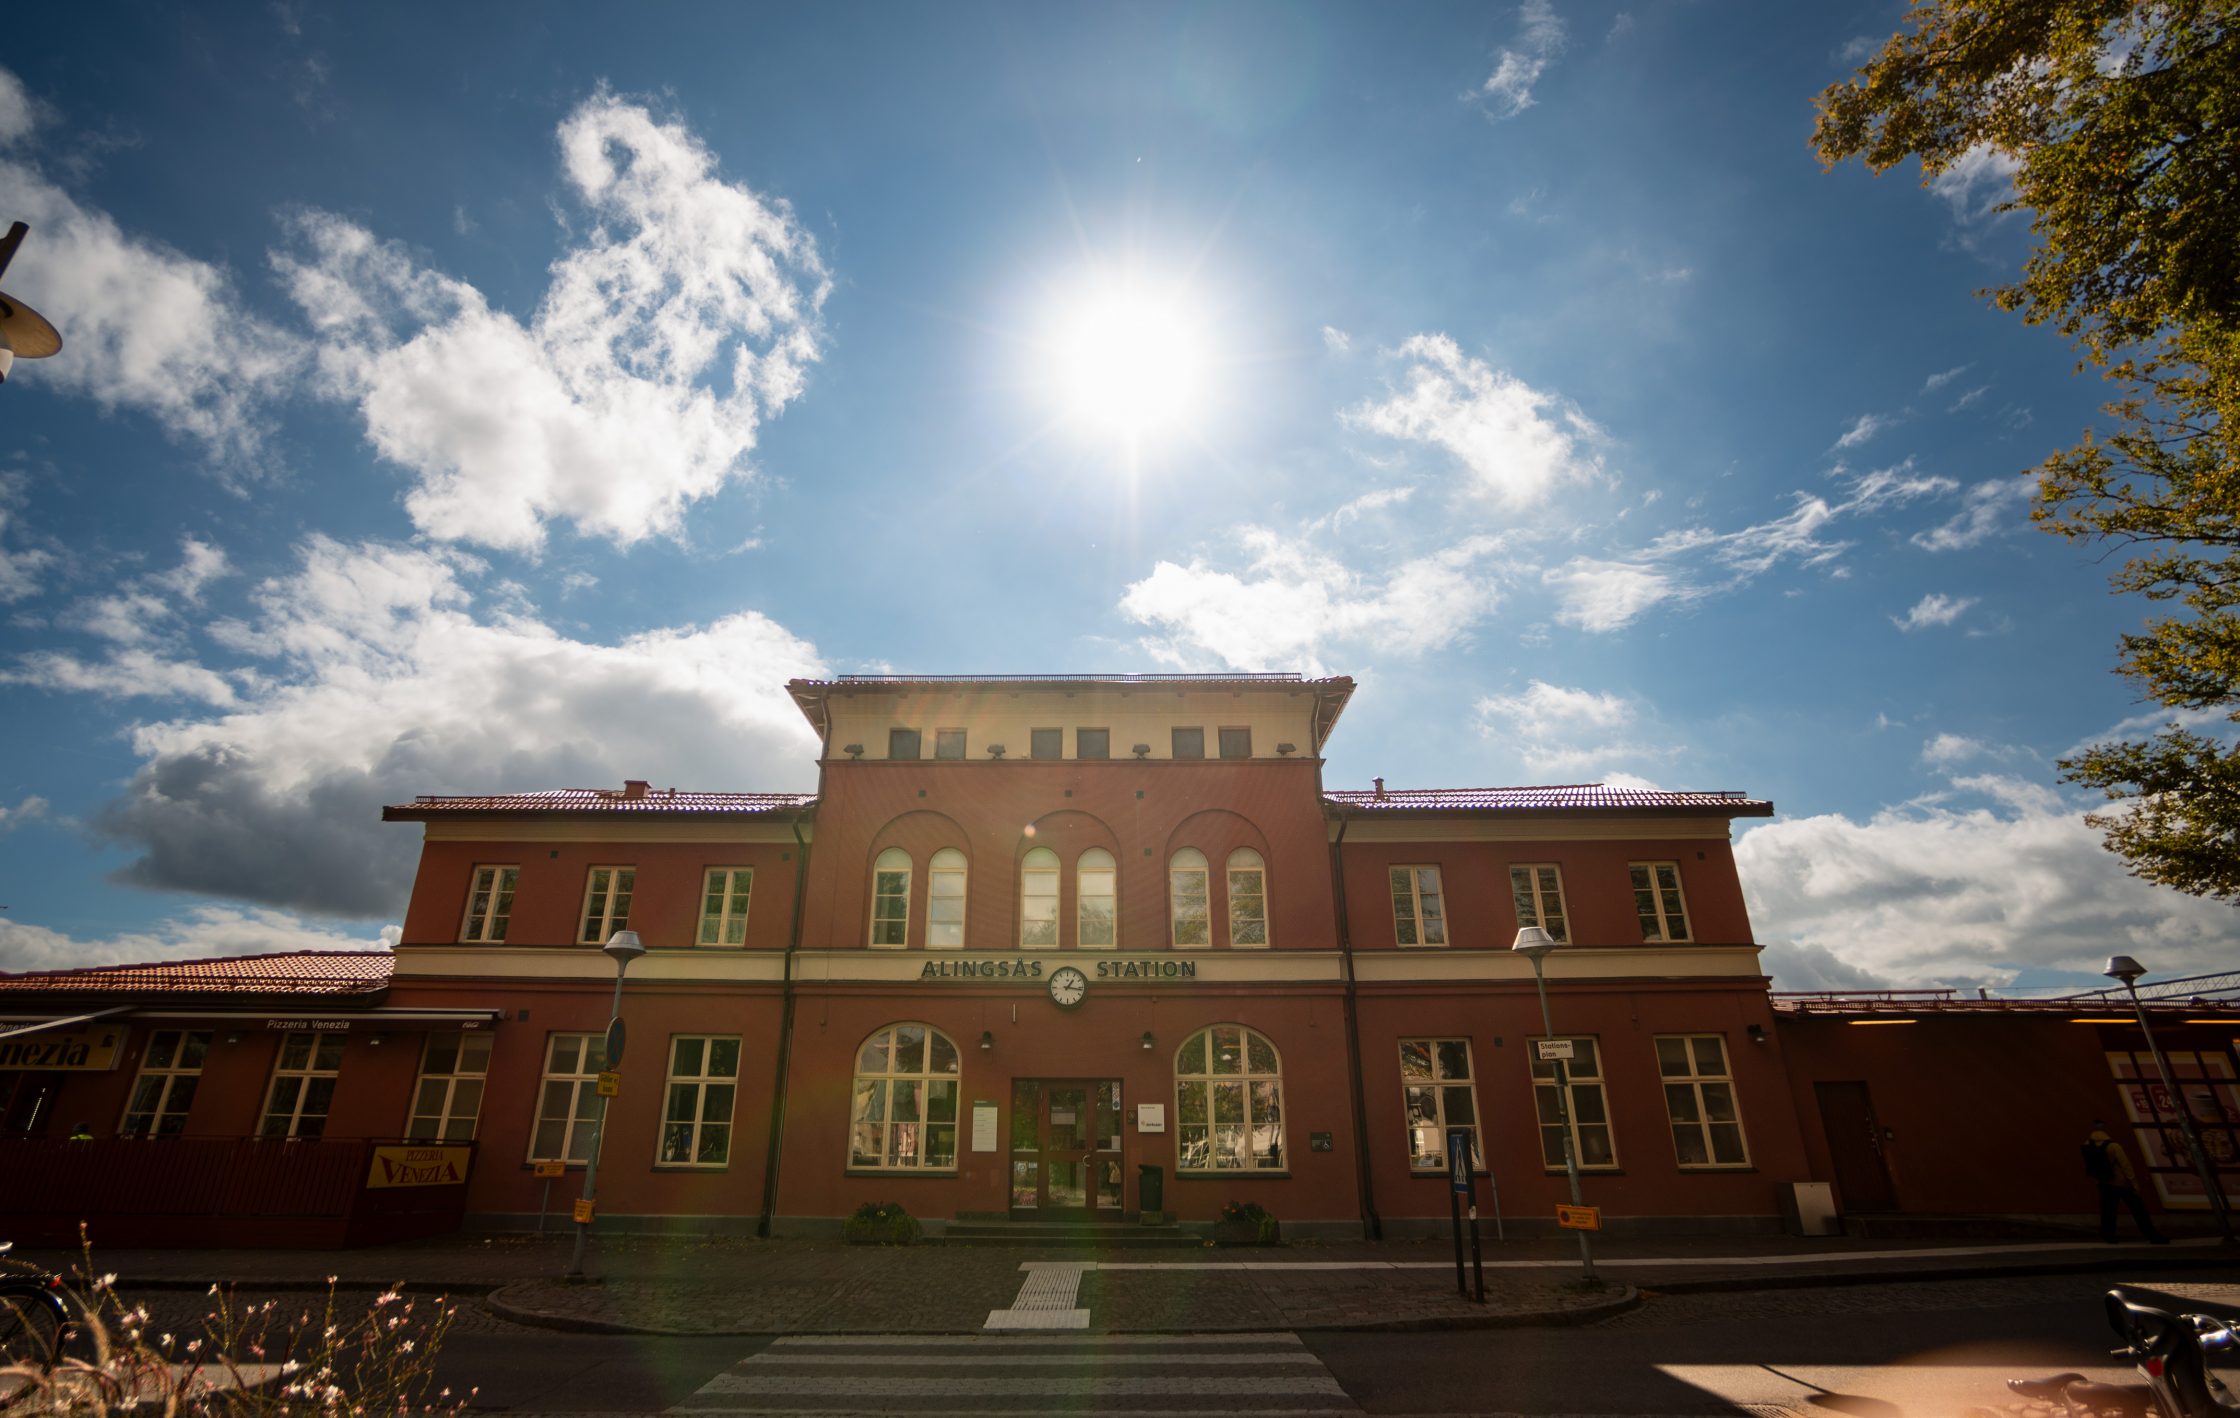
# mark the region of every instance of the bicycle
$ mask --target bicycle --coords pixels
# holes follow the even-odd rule
[[[26,1363],[44,1371],[51,1369],[59,1358],[71,1322],[63,1277],[9,1257],[13,1242],[0,1242],[0,1367]]]

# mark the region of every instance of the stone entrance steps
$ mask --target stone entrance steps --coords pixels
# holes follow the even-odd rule
[[[1117,1248],[1201,1248],[1205,1242],[1199,1234],[1175,1224],[1146,1224],[1119,1222],[1051,1222],[988,1219],[950,1222],[940,1239],[941,1244],[960,1245],[1058,1247],[1088,1249]]]

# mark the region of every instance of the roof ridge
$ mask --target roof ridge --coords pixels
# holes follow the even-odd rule
[[[192,958],[188,959],[115,962],[109,964],[22,971],[0,971],[0,981],[50,977],[67,977],[132,970],[166,969],[309,957],[320,958],[393,955],[393,951],[388,945],[362,950],[338,949],[301,949],[267,952],[252,952],[228,956]]]

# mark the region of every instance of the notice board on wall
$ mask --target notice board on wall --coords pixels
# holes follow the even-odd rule
[[[975,1101],[972,1106],[971,1148],[972,1152],[993,1152],[997,1150],[998,1119],[998,1105],[991,1101]]]

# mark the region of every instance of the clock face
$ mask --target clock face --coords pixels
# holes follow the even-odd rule
[[[1062,1008],[1070,1009],[1079,1006],[1085,998],[1088,986],[1087,976],[1078,968],[1066,967],[1058,970],[1049,978],[1048,989],[1052,1001]]]

